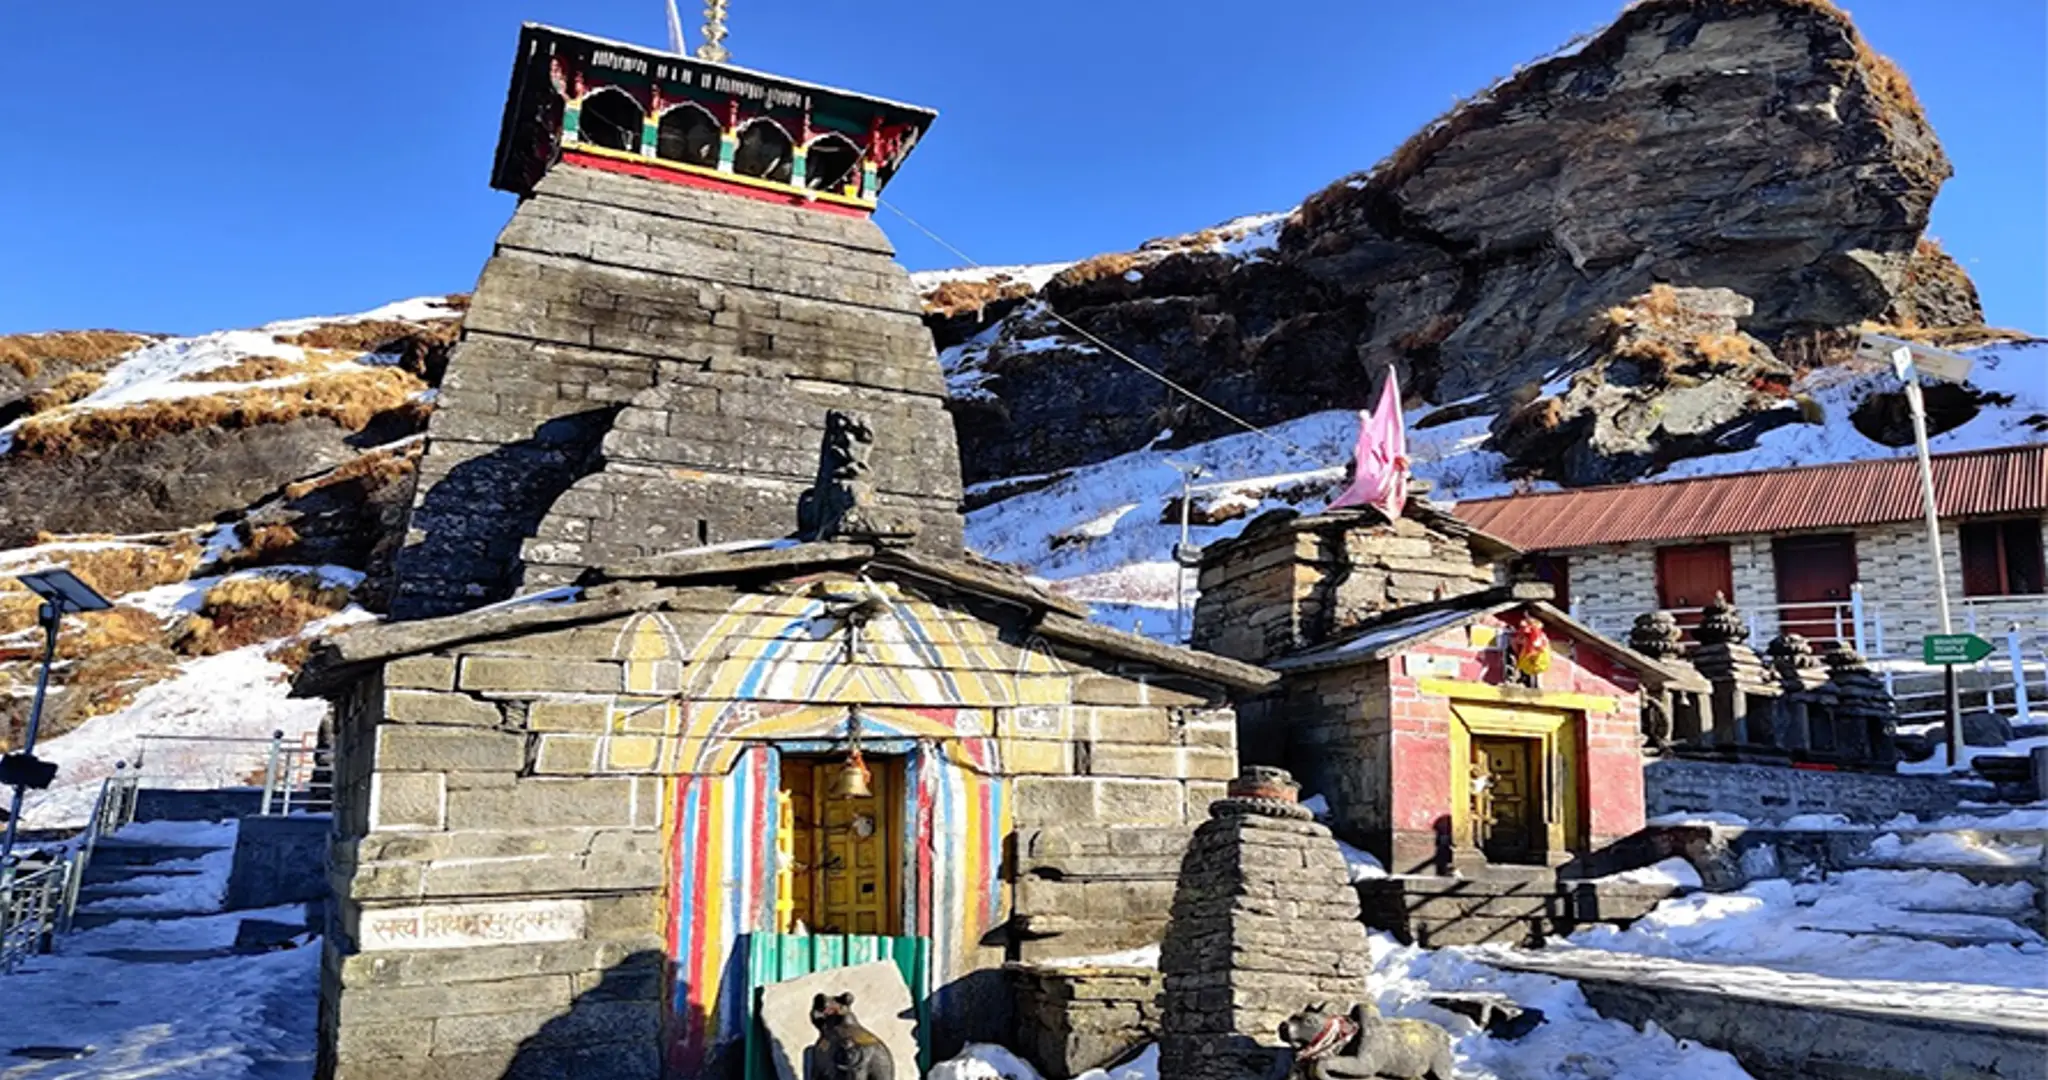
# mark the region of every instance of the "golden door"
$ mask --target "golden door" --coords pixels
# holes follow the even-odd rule
[[[782,761],[782,844],[778,844],[784,863],[778,906],[780,929],[789,933],[799,924],[812,933],[892,935],[898,932],[901,906],[898,895],[899,797],[902,790],[902,763],[897,759],[869,758],[871,795],[850,799],[830,794],[844,759],[785,756]]]
[[[1528,860],[1537,850],[1534,826],[1537,803],[1536,779],[1532,773],[1536,740],[1510,737],[1475,736],[1472,741],[1476,769],[1483,765],[1488,777],[1484,792],[1488,813],[1479,821],[1481,848],[1491,862],[1518,862]]]

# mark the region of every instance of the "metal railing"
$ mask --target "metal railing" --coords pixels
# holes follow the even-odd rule
[[[213,736],[143,735],[137,757],[139,769],[152,788],[192,790],[255,789],[260,792],[259,814],[329,813],[333,805],[332,750],[318,745],[316,734],[306,733],[293,742],[277,730],[269,738]]]
[[[26,869],[23,862],[0,867],[0,974],[10,973],[29,958],[47,951],[57,935],[70,932],[84,879],[100,840],[133,820],[140,777],[126,770],[126,762],[117,764],[117,775],[104,780],[86,829],[65,847],[61,855],[42,865]]]
[[[1890,628],[1882,605],[1868,601],[1859,583],[1847,600],[1782,603],[1742,608],[1751,647],[1761,652],[1776,633],[1787,629],[1816,641],[1834,640],[1849,643],[1875,668],[1898,703],[1900,719],[1910,724],[1946,715],[1939,669],[1922,664],[1918,634],[1902,632],[1927,627],[1925,620],[1900,619],[1895,611]],[[1957,630],[1987,638],[1995,648],[1990,657],[1957,670],[1964,682],[1964,706],[2012,712],[2017,723],[2032,722],[2035,709],[2048,704],[2048,595],[1963,597],[1956,602]],[[1607,608],[1585,609],[1574,603],[1573,615],[1606,635],[1625,641],[1638,612]],[[1690,640],[1703,608],[1667,608]]]
[[[333,809],[332,750],[317,746],[310,734],[303,745],[287,746],[280,733],[273,741],[265,774],[263,799],[260,813],[266,816],[299,813],[327,813]]]

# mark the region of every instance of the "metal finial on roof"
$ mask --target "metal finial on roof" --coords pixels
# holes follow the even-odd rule
[[[704,42],[697,47],[695,54],[698,59],[714,62],[722,62],[728,59],[730,54],[721,43],[727,35],[725,20],[729,0],[706,0],[704,11],[705,21],[703,28]]]

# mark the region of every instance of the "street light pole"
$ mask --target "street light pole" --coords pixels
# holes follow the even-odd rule
[[[62,613],[56,604],[45,601],[39,609],[39,620],[44,631],[45,648],[22,750],[23,754],[32,759],[37,738],[51,672]],[[24,784],[15,784],[3,843],[0,843],[0,867],[10,866],[26,789]]]
[[[1891,352],[1891,360],[1894,370],[1904,384],[1914,432],[1923,505],[1941,635],[1951,635],[1953,631],[1935,489],[1933,484],[1923,391],[1912,351],[1902,345]],[[1951,768],[1959,767],[1962,759],[1964,743],[1960,714],[1960,702],[1954,664],[1943,664],[1944,690],[1949,763]]]

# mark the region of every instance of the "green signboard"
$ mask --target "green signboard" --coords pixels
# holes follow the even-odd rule
[[[1930,665],[1955,665],[1976,662],[1988,656],[1993,650],[1991,643],[1972,634],[1936,634],[1923,637],[1923,662]]]

